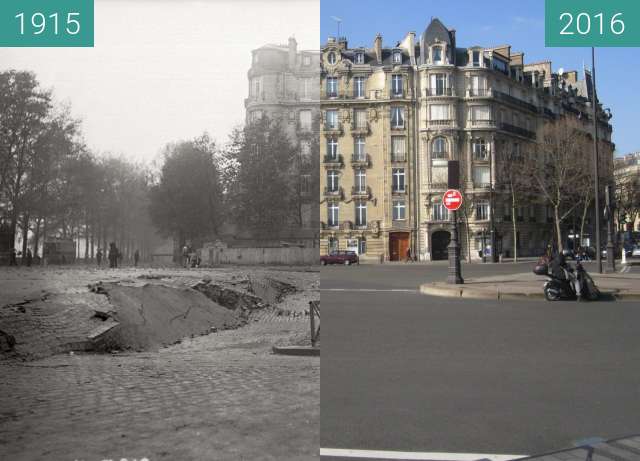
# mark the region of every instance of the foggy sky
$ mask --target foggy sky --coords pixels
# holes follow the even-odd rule
[[[43,86],[54,90],[57,101],[70,103],[74,117],[82,118],[85,140],[94,151],[121,154],[136,161],[152,161],[166,143],[194,137],[206,130],[220,143],[225,143],[232,128],[244,121],[244,99],[248,94],[247,72],[251,64],[251,50],[267,43],[286,43],[289,36],[295,35],[299,49],[319,49],[319,0],[95,0],[95,48],[0,48],[0,70],[14,69],[34,71]]]

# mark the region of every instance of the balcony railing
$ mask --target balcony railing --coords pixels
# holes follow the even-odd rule
[[[351,130],[352,134],[359,135],[366,135],[370,134],[371,130],[370,129],[370,125],[368,121],[361,121],[357,123],[355,123],[355,122],[351,124]]]
[[[404,130],[406,126],[405,124],[399,125],[397,125],[391,124],[391,129],[394,130]]]
[[[493,92],[491,88],[487,89],[481,88],[469,88],[471,89],[467,89],[466,94],[467,97],[491,97],[493,96]]]
[[[342,123],[339,122],[335,123],[329,123],[325,122],[322,126],[323,127],[323,131],[327,133],[339,134],[343,134],[343,128]]]
[[[447,190],[448,188],[448,184],[446,183],[436,182],[432,182],[430,185],[430,189],[441,190]]]
[[[453,126],[455,122],[455,120],[451,119],[446,119],[434,120],[432,119],[427,122],[428,126],[434,126],[438,127],[443,126]]]
[[[333,188],[325,187],[324,190],[324,196],[330,198],[334,198],[343,199],[344,197],[344,191],[342,187]]]
[[[471,119],[470,121],[470,125],[474,127],[495,127],[496,123],[494,122],[496,121],[491,119],[487,120]]]
[[[532,139],[536,139],[536,133],[517,126],[506,123],[503,123],[499,126],[502,130]]]
[[[395,99],[399,99],[405,97],[405,94],[403,90],[399,92],[396,92],[392,90],[390,92],[390,98]]]
[[[538,109],[535,105],[517,98],[515,97],[499,91],[494,91],[493,93],[495,98],[501,101],[513,104],[523,109],[530,111],[534,113],[538,113]]]
[[[357,167],[367,167],[367,168],[371,166],[371,158],[369,154],[353,154],[351,158],[351,162],[352,166]]]
[[[426,95],[429,96],[433,97],[438,96],[455,96],[455,92],[453,88],[427,88],[426,91]]]
[[[404,153],[392,153],[391,156],[391,161],[394,162],[406,162],[407,158],[406,154]]]
[[[344,163],[343,156],[339,154],[335,156],[327,155],[324,156],[323,163],[327,164],[328,165],[337,166],[335,165],[342,166]]]
[[[360,198],[371,199],[372,195],[372,191],[370,187],[368,186],[364,187],[364,188],[356,186],[353,186],[351,192],[352,197],[355,198]]]
[[[406,185],[405,187],[401,189],[399,188],[392,188],[392,194],[395,195],[405,195],[407,192]]]

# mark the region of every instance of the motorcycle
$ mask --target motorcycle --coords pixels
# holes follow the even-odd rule
[[[548,301],[571,300],[598,300],[600,293],[594,282],[582,265],[580,261],[577,261],[575,271],[569,266],[563,268],[565,276],[562,278],[558,277],[550,271],[548,262],[544,261],[535,266],[533,270],[534,274],[549,277],[543,286],[545,299]]]

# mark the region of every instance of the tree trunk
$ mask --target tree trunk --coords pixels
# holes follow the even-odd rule
[[[43,248],[41,261],[41,265],[45,265],[45,247],[47,240],[47,217],[43,218],[43,234],[42,232]]]
[[[562,252],[564,248],[562,240],[562,236],[560,222],[559,212],[559,208],[558,206],[554,206],[554,220],[556,233],[558,254]]]
[[[85,252],[84,256],[85,262],[87,262],[89,257],[89,229],[88,214],[89,213],[85,214],[85,225],[84,229],[85,245]]]
[[[518,262],[518,239],[517,228],[516,205],[515,194],[512,193],[512,204],[511,206],[512,210],[513,235],[513,244],[514,258],[514,262]]]
[[[579,238],[579,246],[582,246],[584,231],[584,227],[585,229],[587,215],[590,207],[590,204],[591,200],[587,200],[583,208],[583,213],[582,213],[580,229]]]
[[[34,238],[33,252],[33,256],[36,257],[37,256],[39,251],[40,235],[40,225],[42,221],[42,217],[38,217],[35,221]]]
[[[29,214],[25,213],[23,220],[22,227],[22,265],[25,265],[26,260],[25,259],[26,252],[28,247],[28,242],[29,220]]]

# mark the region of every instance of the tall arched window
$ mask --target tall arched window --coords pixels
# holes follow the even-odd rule
[[[445,138],[441,137],[438,137],[433,140],[432,145],[432,154],[431,156],[432,160],[437,159],[447,159],[448,155],[447,142]]]

